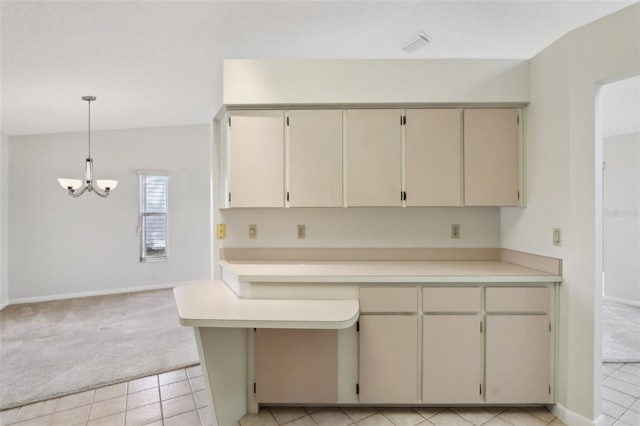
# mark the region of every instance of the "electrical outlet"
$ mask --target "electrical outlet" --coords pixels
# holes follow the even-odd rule
[[[554,228],[553,230],[553,234],[552,241],[554,246],[561,246],[562,232],[561,228]]]
[[[217,224],[216,227],[216,238],[219,239],[225,239],[226,237],[226,224]]]
[[[297,238],[300,239],[305,239],[306,237],[306,229],[305,225],[297,225]]]
[[[460,225],[458,224],[452,224],[451,227],[451,238],[454,239],[459,239],[460,237]]]
[[[249,238],[252,239],[257,239],[257,225],[253,224],[250,224],[249,227]]]

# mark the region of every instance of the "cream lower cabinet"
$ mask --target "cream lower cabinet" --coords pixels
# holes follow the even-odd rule
[[[417,315],[362,315],[360,319],[359,342],[359,402],[364,403],[418,403],[418,366],[417,355],[418,351],[417,326]]]
[[[257,329],[256,334],[256,376],[255,387],[256,401],[262,403],[320,403],[329,404],[338,402],[338,330],[278,329]]]
[[[486,365],[485,369],[486,385],[486,394],[485,398],[487,403],[552,403],[551,357],[550,346],[552,331],[549,314],[550,306],[550,289],[546,287],[532,288],[486,288]]]
[[[422,402],[449,404],[471,403],[475,404],[483,402],[481,393],[482,375],[482,342],[481,289],[477,288],[423,288],[423,308],[424,314],[422,332]]]
[[[418,329],[417,306],[418,297],[417,288],[360,288],[360,304],[361,316],[359,322],[359,402],[364,403],[418,403]]]

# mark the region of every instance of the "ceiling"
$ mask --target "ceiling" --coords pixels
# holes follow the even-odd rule
[[[2,1],[0,5],[1,21],[1,131],[8,135],[39,134],[86,130],[86,103],[79,98],[84,95],[95,95],[98,99],[92,106],[92,129],[115,129],[208,123],[217,111],[216,100],[223,59],[240,58],[330,59],[354,58],[530,58],[568,32],[638,1],[480,1],[156,1]],[[409,56],[399,47],[423,30],[433,42]]]

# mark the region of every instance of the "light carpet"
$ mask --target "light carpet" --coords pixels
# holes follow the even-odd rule
[[[640,308],[634,306],[608,301],[603,301],[602,306],[602,328],[603,332],[602,349],[602,358],[603,362],[640,362]]]
[[[171,289],[122,294],[8,306],[0,312],[0,409],[5,409],[123,381],[197,364],[199,360],[193,329],[179,324],[176,306]]]

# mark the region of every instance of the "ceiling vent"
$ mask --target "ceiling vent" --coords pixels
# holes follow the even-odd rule
[[[413,53],[422,47],[428,44],[431,40],[429,36],[423,32],[419,32],[415,37],[406,43],[401,46],[401,49],[408,54],[412,54]]]

